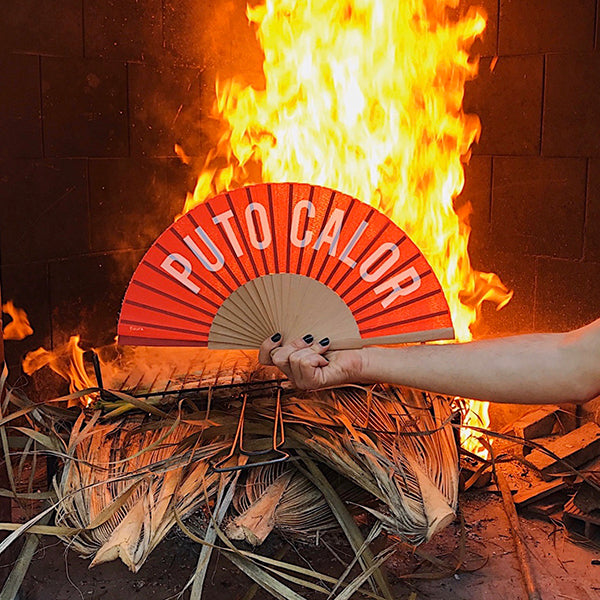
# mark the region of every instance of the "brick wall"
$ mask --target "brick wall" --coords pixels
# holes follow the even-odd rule
[[[240,72],[252,81],[260,76],[260,52],[245,21],[243,0],[5,0],[0,28],[0,72],[3,84],[0,90],[0,251],[3,294],[28,310],[36,332],[33,338],[6,348],[13,363],[29,348],[62,342],[72,332],[79,331],[87,343],[109,342],[114,334],[119,305],[131,272],[148,245],[173,220],[194,180],[194,168],[182,165],[174,156],[173,145],[180,142],[190,156],[202,157],[211,145],[215,123],[208,115],[216,71],[224,77]],[[600,314],[600,152],[600,59],[596,0],[479,0],[489,14],[488,33],[478,47],[482,55],[480,78],[468,84],[465,106],[480,115],[484,130],[468,167],[464,197],[474,205],[471,251],[476,268],[496,271],[515,292],[514,301],[499,314],[487,307],[480,335],[578,326]]]
[[[514,299],[499,313],[488,307],[480,334],[544,330],[555,330],[582,325],[600,315],[600,54],[598,44],[598,10],[600,3],[595,0],[500,0],[483,3],[489,15],[488,36],[481,47],[482,55],[479,78],[466,86],[465,108],[480,115],[483,131],[466,172],[466,195],[474,205],[471,255],[476,268],[496,271],[515,292]]]
[[[180,143],[190,157],[202,157],[211,145],[211,108],[216,69],[227,77],[239,68],[233,63],[250,60],[255,74],[261,64],[260,54],[245,18],[245,2],[237,0],[5,0],[0,27],[0,132],[0,252],[4,297],[27,309],[36,334],[23,342],[7,344],[8,360],[15,365],[26,351],[42,345],[57,345],[78,331],[85,342],[96,344],[110,342],[116,333],[116,321],[123,293],[135,266],[151,242],[174,220],[195,180],[194,167],[186,167],[174,156],[174,143]]]

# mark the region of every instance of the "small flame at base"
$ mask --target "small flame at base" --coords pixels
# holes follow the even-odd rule
[[[23,370],[26,374],[30,375],[47,365],[56,373],[69,382],[69,390],[71,394],[89,388],[96,387],[96,383],[91,380],[86,371],[84,363],[84,350],[79,346],[80,336],[70,336],[68,343],[53,351],[41,347],[34,351],[28,353],[25,357],[22,364]],[[81,401],[88,406],[94,401],[93,396],[85,396]],[[73,405],[80,403],[76,400],[68,404]]]
[[[33,330],[29,322],[27,314],[23,309],[16,307],[12,301],[9,301],[2,305],[2,312],[9,315],[12,319],[4,328],[2,332],[2,336],[4,340],[13,340],[18,341],[33,334]]]

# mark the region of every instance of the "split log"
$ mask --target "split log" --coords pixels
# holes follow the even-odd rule
[[[546,517],[553,517],[558,520],[560,518],[560,514],[563,509],[565,502],[565,497],[560,494],[556,495],[561,497],[555,497],[554,495],[538,503],[528,505],[527,509],[534,514]]]
[[[535,484],[530,489],[523,489],[516,493],[513,497],[514,502],[517,506],[522,507],[546,498],[557,492],[564,490],[568,485],[566,481],[560,479],[548,482],[542,481]]]
[[[560,461],[537,449],[531,452],[528,458],[529,463],[543,474],[550,474],[568,470],[568,466],[577,467],[600,455],[600,427],[594,423],[590,422],[547,444],[546,449],[555,455]]]
[[[561,409],[557,406],[545,406],[525,415],[513,423],[512,428],[516,435],[526,440],[537,438],[551,434],[558,420],[558,414]]]

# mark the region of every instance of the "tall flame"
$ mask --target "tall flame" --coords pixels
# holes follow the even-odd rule
[[[264,53],[265,89],[244,86],[235,79],[217,83],[216,111],[228,128],[215,149],[209,155],[194,192],[188,196],[184,212],[213,195],[237,185],[263,181],[298,181],[327,186],[360,198],[384,212],[406,231],[430,262],[445,291],[459,341],[470,340],[470,326],[476,320],[482,300],[491,299],[501,306],[510,300],[510,294],[495,275],[473,271],[467,251],[470,227],[454,210],[453,202],[464,186],[463,161],[468,159],[470,146],[478,138],[480,127],[478,116],[465,114],[462,107],[465,82],[477,75],[478,61],[469,56],[470,45],[485,30],[485,16],[474,7],[462,18],[456,16],[458,0],[269,0],[247,11],[248,19],[258,27],[258,38]],[[476,418],[477,425],[487,425],[484,415]]]

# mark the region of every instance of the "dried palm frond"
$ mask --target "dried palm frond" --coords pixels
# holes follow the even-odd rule
[[[198,442],[191,448],[185,448],[184,441],[199,430],[197,426],[179,422],[163,423],[159,426],[137,415],[100,425],[94,418],[84,426],[83,414],[73,428],[63,471],[55,486],[59,501],[56,524],[84,530],[68,542],[82,555],[93,558],[92,565],[119,558],[133,571],[137,571],[151,552],[176,522],[175,513],[184,517],[196,509],[215,493],[218,475],[209,471],[209,460],[228,445],[221,440],[203,444]],[[113,510],[110,518],[99,519],[109,508]],[[94,526],[100,519],[101,525]]]
[[[295,467],[294,463],[277,463],[258,467],[249,470],[245,481],[237,487],[233,505],[238,515],[229,522],[225,531],[230,539],[243,540],[255,546],[263,542],[272,529],[276,529],[285,534],[307,540],[312,539],[324,532],[339,528],[338,521],[320,490]],[[345,503],[354,505],[369,502],[369,497],[362,489],[333,472],[330,476],[335,483],[336,491]]]
[[[257,362],[255,352],[236,350],[210,350],[206,348],[143,347],[118,347],[118,354],[115,358],[116,347],[109,346],[99,350],[104,384],[109,389],[127,390],[136,395],[161,392],[168,399],[191,388],[198,388],[204,386],[222,387],[233,384],[253,381],[257,379],[273,379],[281,375],[274,367],[264,367]]]
[[[389,530],[415,545],[423,542],[454,519],[458,495],[458,452],[450,420],[451,415],[448,403],[442,398],[404,388],[389,387],[367,388],[348,386],[285,399],[282,408],[286,423],[301,425],[304,431],[296,429],[295,440],[303,443],[311,454],[380,500],[387,507],[384,512],[371,511],[381,519]],[[268,414],[266,406],[257,406],[258,410]]]
[[[444,399],[400,388],[351,386],[298,395],[288,387],[281,388],[272,373],[254,369],[251,356],[226,354],[198,363],[183,374],[174,367],[134,380],[130,395],[117,392],[104,394],[96,406],[106,411],[101,423],[99,415],[80,417],[71,427],[61,475],[55,485],[58,498],[57,525],[82,530],[68,542],[80,553],[93,558],[92,565],[119,557],[135,571],[174,524],[215,496],[222,477],[209,468],[219,464],[235,444],[238,416],[242,411],[240,397],[249,398],[243,448],[261,453],[282,437],[272,437],[279,405],[285,422],[285,451],[326,464],[335,476],[327,477],[339,499],[365,506],[392,531],[415,545],[425,540],[454,516],[457,496],[458,467],[457,448],[449,420],[450,412]],[[292,463],[252,468],[244,477],[231,480],[238,487],[233,504],[238,515],[228,520],[227,534],[257,544],[275,527],[290,535],[311,537],[340,523],[340,513],[331,509],[331,492],[326,499],[321,489]],[[154,416],[140,417],[140,409]],[[177,414],[171,410],[179,402]]]

